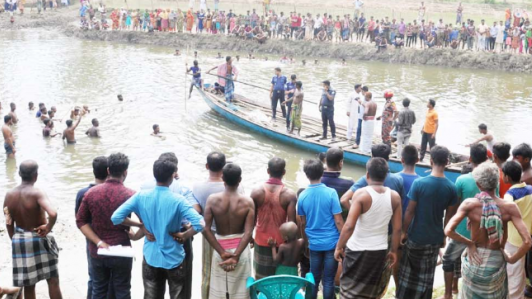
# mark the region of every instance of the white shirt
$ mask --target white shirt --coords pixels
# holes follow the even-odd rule
[[[320,29],[323,23],[323,19],[318,17],[318,19],[317,17],[314,21],[314,29]]]
[[[361,106],[357,100],[357,98],[361,100],[362,98],[362,94],[355,91],[349,96],[349,97],[346,103],[346,111],[350,112],[350,117],[354,117],[359,118],[360,112],[359,114],[359,109],[363,109],[365,108]]]
[[[356,0],[354,3],[355,5],[355,9],[359,10],[362,6],[364,3],[364,2],[360,0]]]

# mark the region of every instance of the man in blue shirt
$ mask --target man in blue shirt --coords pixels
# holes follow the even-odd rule
[[[138,215],[147,230],[153,234],[156,240],[152,242],[145,240],[144,247],[143,275],[145,298],[158,298],[165,290],[165,279],[169,282],[170,298],[182,298],[186,277],[186,273],[182,264],[185,257],[185,253],[182,244],[197,233],[202,231],[204,227],[203,219],[186,201],[183,197],[170,191],[169,187],[173,182],[177,168],[175,164],[169,161],[160,159],[155,162],[153,168],[154,176],[157,182],[155,189],[142,191],[136,194],[129,199],[113,213],[111,219],[114,225],[124,224],[128,226],[131,222],[125,218],[132,212]],[[190,222],[190,228],[184,232],[180,232],[183,218]]]
[[[396,293],[397,299],[424,298],[432,298],[433,285],[439,250],[445,243],[444,226],[456,212],[459,203],[455,186],[450,180],[446,178],[444,172],[449,160],[450,151],[446,148],[441,146],[435,146],[430,150],[432,171],[430,176],[417,179],[412,185],[408,196],[410,200],[404,219],[402,236],[403,252],[399,272],[399,281]],[[445,214],[445,221],[442,220]]]
[[[272,79],[271,83],[272,85],[270,89],[270,94],[272,110],[272,119],[274,120],[276,119],[276,115],[278,102],[280,102],[282,111],[283,117],[286,117],[286,110],[284,105],[281,104],[285,101],[285,86],[287,82],[287,78],[281,75],[281,70],[278,66],[275,70],[275,75]]]
[[[289,130],[290,126],[292,106],[292,101],[288,101],[288,100],[292,99],[296,90],[296,81],[297,77],[294,73],[292,76],[291,74],[291,81],[286,84],[286,92],[287,98],[286,100],[289,102],[283,102],[281,105],[282,107],[286,104],[287,109],[286,114],[286,125],[287,131]]]
[[[310,267],[316,283],[313,289],[312,298],[317,298],[318,286],[322,282],[324,299],[331,299],[335,298],[334,281],[338,266],[338,262],[334,258],[334,253],[337,242],[344,223],[341,215],[342,211],[336,191],[320,182],[324,171],[323,164],[318,159],[305,160],[304,171],[311,184],[301,193],[298,201],[297,210],[301,220],[301,227],[305,227],[303,236],[309,245],[310,253]]]
[[[403,218],[409,203],[408,194],[414,181],[420,177],[415,170],[415,165],[419,160],[419,156],[418,151],[416,147],[412,145],[408,145],[404,147],[400,157],[403,166],[403,170],[397,174],[403,178],[403,185],[404,195],[402,199],[402,212]]]
[[[199,64],[197,60],[193,60],[193,66],[189,68],[188,69],[188,64],[186,64],[186,70],[187,74],[190,72],[192,72],[193,79],[192,77],[190,88],[189,97],[190,98],[194,86],[200,88],[204,85],[203,84],[201,77],[201,69],[199,68]]]
[[[327,129],[329,125],[331,128],[332,142],[336,141],[336,129],[334,121],[334,102],[336,91],[330,88],[330,81],[327,80],[322,82],[323,84],[323,92],[320,100],[319,109],[321,112],[322,119],[323,135],[320,140],[327,140]]]
[[[108,162],[106,156],[95,157],[92,163],[93,168],[93,172],[95,179],[94,183],[89,184],[89,186],[79,190],[76,196],[75,207],[75,216],[78,211],[84,196],[89,189],[104,182],[107,178],[108,174]],[[88,283],[87,298],[92,299],[92,277],[91,260],[89,256],[89,249],[88,251],[89,240],[87,240],[87,259],[89,279]],[[114,298],[114,292],[112,283],[110,282],[108,292],[108,298]]]
[[[341,204],[344,209],[349,210],[351,205],[351,199],[357,190],[368,186],[366,175],[363,175],[341,198]],[[384,181],[384,186],[389,188],[397,192],[403,199],[405,196],[403,185],[403,179],[400,175],[389,172]],[[391,148],[385,144],[377,144],[373,145],[371,150],[373,158],[379,157],[389,161],[389,157],[391,152]]]

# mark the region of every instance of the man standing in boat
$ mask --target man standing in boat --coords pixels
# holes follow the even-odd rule
[[[323,132],[322,138],[320,140],[327,140],[327,130],[329,124],[331,129],[332,142],[336,141],[336,129],[334,121],[334,101],[336,93],[337,92],[330,87],[330,81],[327,80],[322,82],[323,84],[323,92],[320,100],[319,109],[321,111]]]
[[[357,149],[360,142],[360,136],[358,128],[362,123],[362,119],[359,119],[359,111],[364,109],[360,104],[363,99],[362,90],[362,85],[357,83],[354,87],[354,92],[350,96],[347,101],[347,115],[349,118],[348,122],[347,139],[351,140],[354,131],[356,134],[355,145]]]
[[[238,72],[237,68],[232,64],[232,60],[231,56],[226,56],[226,63],[215,67],[211,69],[207,72],[208,74],[215,69],[217,69],[218,83],[223,91],[227,102],[231,102],[234,98],[234,81],[237,81]]]
[[[282,113],[284,118],[286,118],[286,109],[284,105],[282,105],[285,99],[285,87],[287,83],[287,78],[281,74],[281,70],[278,66],[275,69],[275,76],[272,78],[270,91],[270,95],[272,111],[272,121],[275,121],[276,117],[276,110],[279,101],[281,103],[281,107]]]

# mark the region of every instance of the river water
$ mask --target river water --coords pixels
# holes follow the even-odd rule
[[[66,298],[81,298],[85,290],[86,266],[83,237],[74,225],[74,194],[93,180],[91,162],[94,157],[119,151],[128,154],[131,162],[126,185],[135,189],[151,177],[152,162],[163,152],[174,151],[179,158],[179,174],[185,181],[194,182],[206,179],[205,158],[211,150],[218,150],[243,167],[243,185],[247,191],[267,178],[266,165],[270,157],[279,156],[287,160],[286,184],[294,190],[307,184],[302,168],[303,160],[315,156],[310,153],[284,145],[242,129],[212,113],[197,93],[185,102],[184,57],[173,57],[173,49],[149,46],[115,44],[70,39],[57,32],[45,30],[0,31],[0,97],[4,115],[8,112],[9,102],[15,102],[18,107],[19,124],[13,128],[17,143],[17,160],[7,160],[4,154],[0,157],[0,197],[19,182],[17,166],[22,160],[35,159],[40,165],[38,186],[46,191],[59,210],[59,221],[54,231],[62,250],[60,265],[62,284]],[[529,118],[532,111],[532,77],[527,75],[351,61],[344,67],[337,61],[320,60],[315,66],[312,58],[307,58],[307,66],[303,67],[299,60],[293,65],[281,65],[285,75],[296,74],[303,83],[307,99],[317,101],[320,94],[320,82],[328,78],[337,92],[337,123],[346,124],[344,102],[357,82],[368,85],[383,107],[383,90],[392,89],[398,100],[408,96],[412,101],[411,106],[418,116],[415,133],[421,128],[426,108],[426,100],[432,97],[438,100],[436,108],[440,116],[439,142],[458,152],[467,153],[463,145],[479,137],[476,127],[480,122],[486,122],[497,139],[515,144],[532,141],[532,122]],[[78,143],[74,146],[65,146],[59,138],[44,141],[41,135],[42,125],[26,107],[29,101],[46,103],[48,108],[54,105],[58,108],[57,118],[67,118],[70,109],[76,105],[89,105],[91,112],[81,123],[77,131]],[[240,71],[239,80],[268,87],[279,57],[268,57],[270,61],[264,61],[265,55],[258,55],[256,60],[246,59],[247,53],[238,53],[242,58],[236,64]],[[195,298],[200,298],[199,291],[201,259],[201,238],[196,238],[194,285]],[[200,65],[204,71],[224,61],[215,58],[217,51],[199,51]],[[133,298],[142,298],[141,259],[136,259],[133,277]],[[268,101],[267,92],[237,83],[236,93]],[[87,138],[84,133],[90,126],[90,118],[99,118],[102,138],[97,140]],[[0,284],[10,284],[10,262],[0,263]],[[359,167],[346,165],[343,174],[357,179],[364,171]],[[151,127],[157,122],[166,139],[150,137]],[[5,233],[0,244],[1,256],[9,256],[9,243]],[[304,113],[319,116],[316,105],[305,103]],[[56,123],[56,130],[62,132],[65,123]],[[117,102],[116,94],[124,95],[125,102]],[[141,257],[141,241],[134,245]],[[44,299],[46,289],[43,285],[38,289]],[[412,141],[419,142],[420,137],[415,134]],[[223,56],[238,54],[221,51]],[[193,62],[190,53],[187,62]],[[214,78],[205,77],[207,83]]]

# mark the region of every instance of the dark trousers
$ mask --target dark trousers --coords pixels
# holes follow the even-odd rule
[[[88,250],[89,242],[87,239],[87,245],[86,250],[87,256],[88,268],[89,280],[87,286],[88,286],[87,295],[87,299],[92,299],[93,287],[93,279],[92,260],[90,257],[89,248]],[[115,299],[113,283],[109,283],[108,291],[106,299]]]
[[[280,101],[280,103],[284,102],[285,93],[284,90],[274,90],[272,96],[271,100],[272,112],[272,118],[274,119],[276,118],[277,106]],[[285,106],[281,105],[281,109],[282,111],[283,117],[286,117],[286,113]]]
[[[322,116],[323,138],[327,138],[327,131],[329,125],[331,128],[331,132],[332,138],[336,138],[336,129],[334,121],[334,108],[322,108],[321,115]]]
[[[188,238],[183,245],[185,253],[185,259],[183,265],[185,268],[185,280],[183,289],[184,297],[182,298],[189,299],[192,297],[192,286],[193,264],[193,248],[192,246],[193,238]],[[184,227],[181,231],[185,231]]]
[[[107,258],[91,258],[92,278],[92,299],[108,299],[107,295],[109,290],[109,285],[113,286],[115,294],[115,298],[120,299],[131,299],[131,280],[132,258],[113,257]]]
[[[427,142],[429,144],[430,148],[433,148],[436,144],[436,140],[432,138],[432,133],[427,133],[423,132],[422,135],[421,147],[420,154],[420,161],[422,161],[423,160],[426,153],[427,146]]]
[[[164,299],[166,287],[166,281],[168,281],[170,297],[170,299],[185,299],[185,291],[186,271],[182,264],[174,269],[166,269],[153,267],[147,264],[144,259],[142,269],[142,273],[144,285],[144,299]]]
[[[286,128],[289,129],[290,127],[291,117],[292,105],[293,101],[286,103]],[[280,106],[283,107],[285,106]]]
[[[356,135],[356,139],[355,141],[357,145],[360,145],[361,136],[362,122],[363,120],[362,119],[358,119],[358,123]]]

